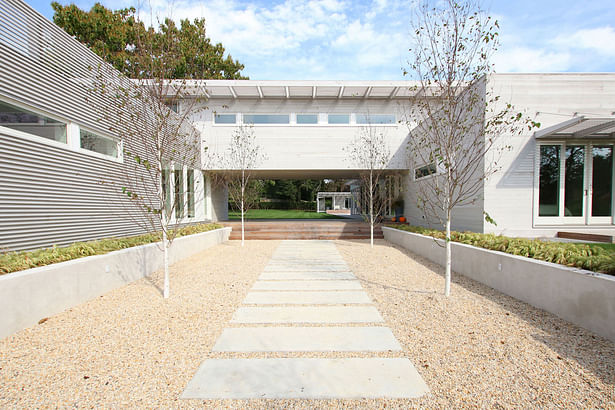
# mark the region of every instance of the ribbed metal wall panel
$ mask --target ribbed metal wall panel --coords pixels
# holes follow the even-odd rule
[[[119,190],[128,175],[133,175],[135,167],[128,164],[87,154],[73,148],[47,142],[43,139],[21,137],[19,133],[0,131],[0,251],[31,249],[114,236],[125,236],[143,233],[148,221]],[[152,129],[152,124],[138,124],[129,126],[132,133],[120,130],[114,124],[104,120],[101,110],[118,103],[110,96],[89,91],[98,76],[103,76],[107,82],[121,83],[125,86],[132,83],[86,47],[20,0],[0,0],[0,100],[19,103],[65,121],[115,137],[144,159],[148,157],[147,151],[138,138],[125,139],[141,127]],[[146,185],[140,194],[150,195],[155,189],[154,183]],[[136,101],[137,110],[148,106]]]
[[[67,245],[74,242],[113,236],[122,236],[138,234],[144,232],[126,212],[132,206],[118,193],[117,186],[101,183],[101,181],[121,178],[122,164],[49,144],[11,135],[0,133],[0,250],[30,249],[55,245]]]
[[[87,91],[93,77],[98,71],[99,65],[105,64],[99,57],[58,27],[20,0],[0,0],[0,66],[2,70],[0,77],[0,95],[72,121],[96,130],[108,133],[109,125],[101,121],[97,114],[86,101],[87,97],[105,105],[102,96],[92,94]]]

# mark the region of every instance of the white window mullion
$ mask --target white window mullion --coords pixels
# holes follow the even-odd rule
[[[566,157],[566,143],[562,143],[560,147],[560,157],[559,190],[559,210],[558,217],[563,219],[565,215],[565,179]]]

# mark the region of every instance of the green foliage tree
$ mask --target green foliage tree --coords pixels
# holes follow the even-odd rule
[[[173,20],[167,18],[161,23],[158,30],[147,28],[137,17],[135,8],[128,8],[112,11],[97,3],[88,11],[82,10],[73,4],[65,6],[53,1],[54,16],[52,21],[130,78],[154,78],[157,74],[149,70],[150,64],[144,64],[141,57],[145,54],[154,59],[167,49],[170,42],[178,42],[177,53],[170,68],[171,78],[180,79],[247,79],[240,74],[244,66],[229,55],[225,56],[225,49],[221,43],[213,44],[206,34],[205,19],[196,19],[192,22],[187,19],[181,21],[178,27]],[[143,51],[144,43],[148,44],[147,54]],[[151,45],[155,46],[156,50],[149,50]]]

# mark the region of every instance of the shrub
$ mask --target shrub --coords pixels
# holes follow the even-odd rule
[[[483,248],[560,264],[568,266],[580,268],[611,275],[615,275],[615,245],[610,249],[598,245],[579,243],[568,243],[544,241],[536,239],[514,238],[491,234],[483,234],[471,232],[458,232],[452,231],[451,236],[452,241]],[[445,239],[445,233],[439,230],[407,225],[388,225],[389,227],[441,239]]]
[[[161,240],[161,233],[150,233],[141,235],[121,238],[107,238],[93,241],[83,242],[78,242],[65,247],[55,247],[31,251],[9,252],[0,254],[0,275],[27,269],[66,261],[88,256],[104,254],[118,250],[151,243],[157,242]],[[178,228],[177,236],[186,236],[211,230],[221,228],[221,225],[215,224],[199,224],[197,225],[191,225]]]

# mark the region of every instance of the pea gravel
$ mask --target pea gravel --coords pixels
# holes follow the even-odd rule
[[[179,396],[204,359],[214,357],[363,357],[363,353],[255,354],[212,353],[211,348],[264,268],[279,241],[247,241],[242,248],[238,240],[209,249],[171,267],[171,298],[165,301],[160,295],[160,273],[111,292],[0,341],[0,408],[46,407],[235,408],[440,408],[463,407],[501,408],[524,407],[615,408],[615,345],[605,339],[459,275],[454,275],[451,296],[443,297],[442,268],[380,239],[372,250],[367,241],[336,241],[337,248],[372,299],[403,348],[403,352],[382,353],[382,357],[409,357],[431,390],[427,396],[411,400],[284,400],[216,401],[180,400]]]

